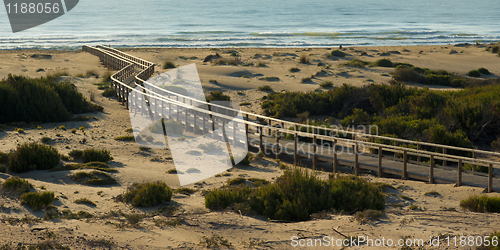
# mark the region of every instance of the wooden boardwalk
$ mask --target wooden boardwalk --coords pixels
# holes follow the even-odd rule
[[[352,168],[355,175],[367,170],[380,176],[388,174],[424,181],[431,183],[454,183],[458,186],[465,185],[485,187],[487,192],[500,191],[500,179],[493,174],[500,164],[496,159],[500,157],[500,153],[392,138],[362,133],[358,131],[347,131],[298,123],[272,118],[198,100],[166,90],[161,90],[147,82],[154,72],[154,64],[114,49],[101,46],[92,47],[83,46],[83,50],[99,57],[105,66],[117,71],[111,78],[118,99],[132,113],[173,120],[183,125],[185,133],[201,134],[236,145],[254,146],[263,151],[270,151],[278,157],[282,154],[293,155],[295,166],[302,159],[311,159],[314,169],[320,161],[332,163],[332,169],[335,173],[340,166],[347,166]],[[488,168],[488,173],[475,172],[476,165]],[[475,168],[471,171],[462,169],[466,163]],[[446,153],[452,150],[460,154],[455,155]],[[387,143],[376,143],[375,139],[383,140]],[[303,139],[310,140],[308,144]]]

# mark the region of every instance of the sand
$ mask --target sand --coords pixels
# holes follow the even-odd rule
[[[346,236],[363,236],[375,239],[391,239],[395,242],[404,237],[426,241],[425,249],[458,249],[454,245],[435,247],[428,246],[430,238],[440,236],[486,236],[499,228],[500,215],[463,211],[459,205],[461,200],[473,194],[481,194],[484,189],[471,187],[427,183],[365,175],[366,180],[387,183],[398,189],[387,189],[386,209],[381,219],[363,224],[356,221],[353,216],[328,212],[317,214],[313,220],[295,223],[280,223],[257,216],[244,216],[232,211],[210,211],[204,207],[203,191],[222,186],[226,181],[240,176],[262,178],[271,181],[283,173],[272,158],[253,160],[250,166],[238,166],[223,176],[208,178],[198,185],[191,184],[186,187],[198,189],[193,195],[174,194],[172,203],[179,206],[173,217],[152,214],[158,207],[140,209],[115,201],[115,197],[123,193],[133,182],[164,181],[172,188],[179,188],[177,176],[166,172],[174,167],[168,148],[141,151],[136,143],[116,141],[115,137],[129,134],[125,130],[131,126],[127,110],[116,99],[102,97],[94,83],[101,82],[102,78],[74,76],[91,70],[102,76],[109,71],[101,65],[97,57],[78,51],[48,51],[22,50],[17,51],[0,51],[0,78],[5,78],[9,73],[37,77],[66,70],[71,76],[62,78],[75,84],[85,96],[95,95],[95,102],[105,107],[104,112],[88,114],[97,118],[89,121],[40,124],[41,129],[26,127],[24,134],[18,134],[12,126],[0,134],[0,151],[4,152],[15,149],[17,144],[36,141],[45,136],[52,138],[50,144],[64,154],[74,149],[96,148],[110,150],[114,160],[109,163],[120,172],[110,174],[118,180],[118,185],[101,187],[82,185],[71,180],[68,175],[77,171],[34,171],[17,175],[26,179],[39,191],[46,190],[55,192],[57,199],[53,205],[60,210],[68,209],[73,212],[86,211],[94,214],[95,218],[75,220],[61,219],[31,222],[20,220],[26,216],[44,218],[44,211],[34,212],[19,203],[18,197],[4,194],[0,198],[0,245],[34,244],[50,240],[54,240],[73,249],[108,249],[103,239],[113,243],[113,249],[202,249],[204,238],[219,234],[236,249],[250,248],[261,249],[293,249],[293,236],[303,239],[322,239],[326,236],[341,240]],[[442,69],[464,75],[470,70],[482,67],[489,69],[492,78],[500,76],[500,57],[485,50],[487,45],[475,46],[434,45],[429,46],[375,47],[349,47],[344,51],[349,55],[344,58],[329,57],[330,49],[321,48],[301,49],[291,48],[165,49],[127,49],[126,52],[157,64],[156,73],[166,72],[160,67],[166,59],[179,66],[195,63],[205,91],[223,90],[235,103],[250,102],[241,109],[261,114],[261,97],[267,94],[256,89],[260,86],[269,85],[276,91],[313,91],[319,88],[319,83],[330,80],[336,87],[345,84],[360,86],[372,83],[388,83],[393,69],[380,67],[358,68],[341,65],[354,58],[372,62],[384,57],[394,62],[404,62],[434,70]],[[225,59],[231,59],[231,52],[238,52],[243,63],[265,63],[265,67],[221,65],[214,66],[210,62],[202,63],[205,57],[217,53]],[[115,217],[109,216],[109,211],[121,211],[126,214],[146,214],[145,218],[135,225],[126,222],[123,216]],[[178,226],[155,225],[155,221],[175,219],[180,218],[183,222]],[[87,198],[98,204],[94,206],[73,203],[78,198]],[[74,134],[69,131],[84,125],[86,136],[80,131]],[[309,64],[299,63],[299,56],[308,56]],[[372,249],[383,248],[364,245],[352,249]],[[262,77],[279,77],[278,81],[265,81]],[[434,190],[440,194],[432,197],[424,194]],[[301,71],[293,74],[288,70],[294,66]],[[310,82],[302,83],[301,79],[313,76]],[[12,174],[0,174],[2,182]],[[431,86],[436,89],[453,89],[445,86]],[[319,172],[320,178],[327,178],[328,173]],[[68,130],[53,129],[65,125]],[[384,52],[392,53],[388,56],[379,56]],[[386,248],[400,249],[399,245]],[[84,138],[88,141],[84,144],[79,142]],[[416,211],[409,208],[413,205],[417,206]],[[486,195],[499,196],[494,193]]]

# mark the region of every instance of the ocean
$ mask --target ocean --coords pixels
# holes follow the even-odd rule
[[[266,1],[262,0],[186,0],[182,1],[160,0],[141,1],[133,0],[110,1],[88,0],[81,0],[76,7],[64,15],[50,22],[22,32],[12,33],[5,9],[0,8],[0,49],[80,49],[83,44],[92,45],[101,44],[116,47],[332,47],[341,44],[345,46],[417,45],[496,42],[500,40],[500,5],[497,0],[484,0],[477,2],[462,0],[412,0],[408,1],[390,0],[317,0],[313,1],[283,0]]]

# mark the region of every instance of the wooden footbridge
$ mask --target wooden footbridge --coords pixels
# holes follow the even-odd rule
[[[195,134],[208,134],[215,138],[221,138],[234,145],[247,144],[265,152],[271,152],[277,159],[283,154],[293,155],[295,166],[303,159],[311,159],[313,168],[324,162],[331,163],[332,172],[337,172],[340,166],[351,167],[356,175],[364,171],[374,172],[379,176],[387,174],[400,176],[404,179],[410,178],[431,183],[456,183],[456,186],[466,185],[480,187],[484,187],[486,192],[500,191],[500,179],[498,178],[500,153],[386,137],[351,130],[349,131],[297,123],[259,115],[233,108],[206,102],[157,87],[146,81],[154,74],[154,64],[112,48],[101,46],[92,47],[83,45],[82,50],[99,57],[105,66],[117,72],[111,76],[112,86],[115,90],[117,99],[132,112],[148,112],[154,116],[173,120],[182,124],[185,130]],[[475,171],[479,168],[488,169],[487,173]],[[216,127],[222,128],[222,133],[216,131]],[[146,110],[143,105],[149,106]]]

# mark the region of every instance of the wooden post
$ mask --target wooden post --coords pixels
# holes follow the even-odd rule
[[[317,165],[316,154],[317,149],[316,140],[316,135],[313,135],[313,160],[312,158],[313,164],[313,170],[315,170]]]
[[[179,121],[179,112],[180,114],[179,109],[179,105],[176,105],[176,117],[177,117],[176,121]]]
[[[185,108],[185,130],[187,133],[188,129],[188,110],[189,109]]]
[[[268,135],[271,136],[271,131],[272,123],[271,119],[268,119]]]
[[[459,187],[462,185],[462,159],[459,159],[457,172],[458,172],[457,182],[456,186]]]
[[[237,124],[235,120],[233,120],[233,146],[236,146],[237,142],[236,137],[236,132]]]
[[[264,152],[263,143],[263,130],[262,126],[259,126],[259,144],[261,152],[265,153]]]
[[[431,154],[430,159],[429,180],[429,184],[433,184],[434,182],[434,156],[435,155]]]
[[[358,176],[359,172],[359,156],[357,150],[358,152],[358,148],[357,143],[355,143],[354,148],[355,160],[355,164],[354,168],[355,172],[355,175]]]
[[[406,180],[407,178],[407,161],[408,163],[407,158],[407,150],[404,150],[403,153],[403,179]]]
[[[249,127],[248,123],[246,123],[245,124],[245,138],[248,139],[248,135]],[[246,120],[247,122],[249,121],[249,117],[247,113],[246,115]],[[249,141],[245,142],[248,143],[248,142]]]
[[[201,113],[203,114],[202,117],[202,132],[204,136],[206,133],[205,124],[206,126],[206,115],[205,113]]]
[[[169,120],[173,119],[172,118],[172,106],[170,102],[169,103]]]
[[[297,166],[298,158],[298,154],[297,149],[298,147],[297,143],[298,145],[298,136],[297,132],[295,132],[294,137],[294,166]]]
[[[337,140],[335,139],[333,143],[333,172],[336,173],[337,173],[338,169],[338,163],[337,146]]]
[[[472,156],[475,160],[476,156],[476,153],[477,152],[473,151],[473,156]],[[473,172],[476,172],[476,165],[473,165]]]
[[[284,128],[285,130],[284,126],[284,122],[281,122],[281,125],[282,131],[285,131]],[[280,135],[284,137],[284,132],[279,133],[282,134]]]
[[[421,162],[421,158],[420,154],[421,146],[418,142],[417,144],[417,151],[418,149],[417,156],[417,162]]]
[[[196,111],[194,111],[193,114],[194,117],[193,122],[194,120],[193,128],[193,132],[195,135],[197,131],[196,116]]]
[[[279,146],[279,142],[280,136],[279,137],[277,130],[276,133],[276,139],[275,154],[275,159],[279,159],[279,154],[278,150],[280,145]]]
[[[443,154],[447,155],[445,154],[447,154],[447,149],[443,147]],[[445,160],[443,160],[443,166],[447,166],[447,161]]]
[[[379,146],[378,153],[378,177],[382,177],[383,173],[382,166],[382,156],[383,158],[382,151],[382,146]]]
[[[488,193],[494,192],[493,191],[493,164],[490,163],[489,165],[488,176]]]
[[[394,158],[397,158],[397,152],[394,152]],[[397,147],[398,145],[397,141],[394,141],[395,146]],[[397,149],[396,148],[396,150],[397,150]]]
[[[126,103],[125,101],[126,107],[127,111],[129,108],[129,92],[127,88],[125,91]]]

